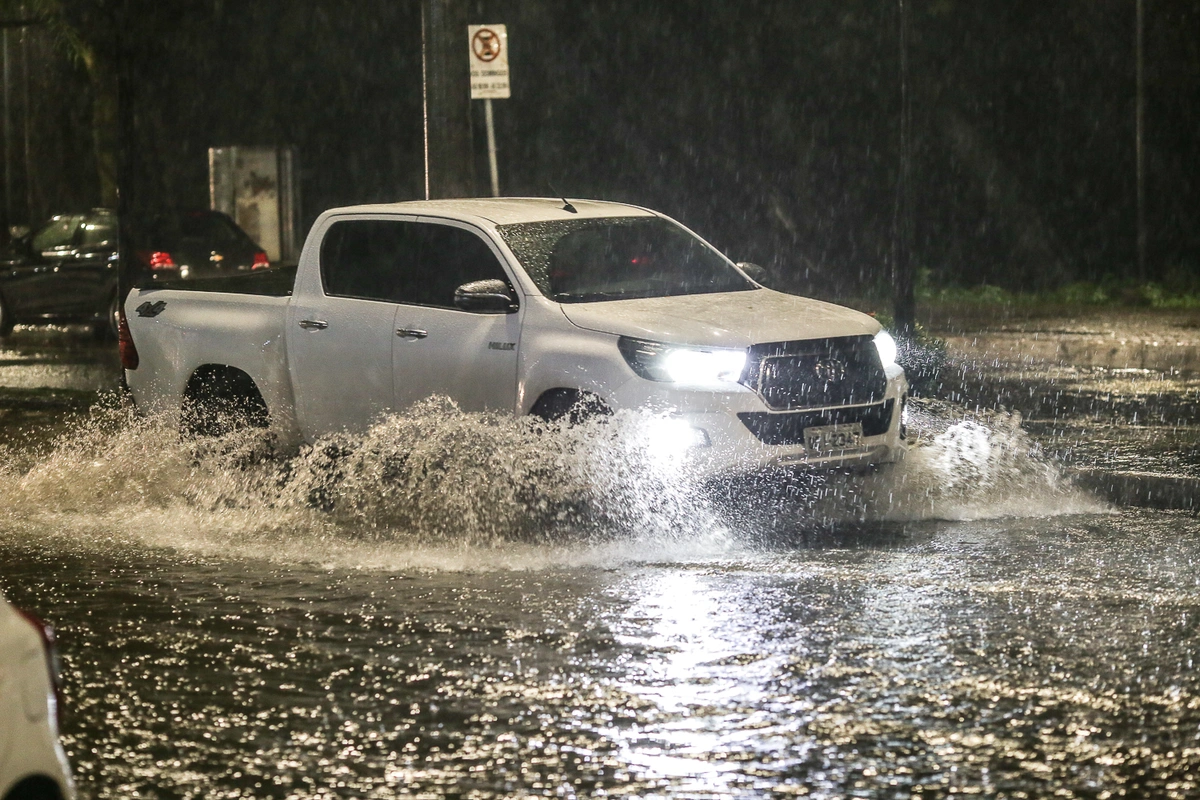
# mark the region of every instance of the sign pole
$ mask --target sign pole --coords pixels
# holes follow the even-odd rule
[[[485,111],[489,160],[492,196],[500,197],[499,186],[497,153],[494,126],[494,120],[492,99],[488,98],[485,102]]]
[[[471,70],[471,99],[484,101],[488,152],[492,197],[500,197],[497,153],[492,99],[508,99],[511,95],[507,47],[508,43],[506,25],[468,25],[469,51]]]

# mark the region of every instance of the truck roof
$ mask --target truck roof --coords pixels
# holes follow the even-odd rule
[[[366,205],[330,209],[327,214],[393,213],[461,219],[481,219],[497,225],[503,224],[604,217],[656,216],[651,211],[637,206],[615,202],[571,199],[570,203],[575,212],[566,210],[563,199],[549,198],[466,198],[462,199],[428,200]]]

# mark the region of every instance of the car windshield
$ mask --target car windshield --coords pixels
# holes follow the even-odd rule
[[[600,218],[501,225],[497,230],[542,292],[558,302],[569,303],[738,291],[756,288],[720,254],[678,225],[657,217],[632,217],[624,218]]]
[[[67,246],[73,243],[76,230],[83,219],[82,215],[63,215],[55,217],[41,229],[33,234],[31,242],[32,249],[39,252]]]

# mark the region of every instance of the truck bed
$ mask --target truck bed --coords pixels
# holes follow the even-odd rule
[[[281,297],[291,295],[297,270],[296,264],[212,278],[180,279],[150,283],[141,287],[143,289],[165,289]]]

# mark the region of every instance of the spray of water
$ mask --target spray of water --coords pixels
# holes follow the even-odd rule
[[[661,458],[645,441],[657,418],[628,413],[566,427],[498,414],[463,413],[447,400],[434,399],[379,423],[364,434],[329,436],[295,453],[281,454],[261,431],[243,431],[212,439],[187,439],[162,420],[141,418],[115,405],[97,410],[39,454],[0,452],[0,532],[33,532],[79,542],[126,542],[219,555],[313,560],[360,565],[492,566],[712,555],[753,539],[760,528],[781,532],[858,522],[1093,512],[1101,506],[1069,485],[1021,432],[1018,417],[1000,414],[970,418],[954,407],[926,404],[914,420],[919,439],[903,463],[866,475],[767,476],[731,491],[691,480],[681,461]]]

